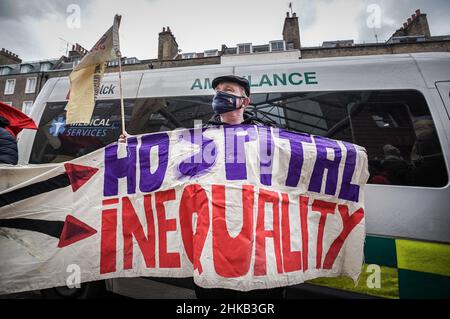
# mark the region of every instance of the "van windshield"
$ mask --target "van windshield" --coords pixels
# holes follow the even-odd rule
[[[53,163],[68,161],[84,155],[117,141],[122,131],[120,105],[120,100],[97,101],[90,124],[83,124],[67,125],[65,107],[67,102],[55,102],[47,103],[39,124],[39,128],[34,141],[29,162],[32,164]],[[212,116],[211,97],[184,97],[133,99],[124,100],[125,114],[125,123],[127,132],[133,135],[171,130],[183,127],[189,128],[194,126],[194,120],[201,120],[206,123]]]

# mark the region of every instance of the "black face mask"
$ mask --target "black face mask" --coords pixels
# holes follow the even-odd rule
[[[213,99],[212,106],[216,114],[221,114],[236,110],[242,108],[242,106],[238,107],[239,100],[246,97],[238,96],[236,96],[231,94],[219,91],[218,91],[214,97]]]

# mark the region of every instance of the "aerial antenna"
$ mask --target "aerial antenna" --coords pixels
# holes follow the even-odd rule
[[[289,8],[291,12],[291,17],[293,15],[292,2],[289,2]]]
[[[69,48],[72,43],[71,43],[64,39],[60,37],[57,38],[60,40],[60,46],[59,51],[64,53],[65,56],[68,56]],[[65,47],[62,47],[63,46]]]
[[[378,36],[375,28],[373,28],[374,34],[375,39],[377,44],[378,44]]]

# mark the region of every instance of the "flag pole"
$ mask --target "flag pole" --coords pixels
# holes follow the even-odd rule
[[[121,63],[122,56],[120,51],[118,51],[117,54],[119,58],[119,88],[120,94],[121,110],[122,130],[122,134],[126,136],[125,121],[124,102],[123,98],[122,81],[122,61]]]

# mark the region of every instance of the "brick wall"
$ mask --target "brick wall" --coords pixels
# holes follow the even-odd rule
[[[416,53],[423,52],[450,52],[450,40],[443,40],[441,41],[432,41],[404,44],[400,43],[388,44],[379,44],[357,45],[352,47],[330,48],[301,48],[301,54],[303,59],[314,58],[336,57],[347,56],[379,55],[386,54]]]

